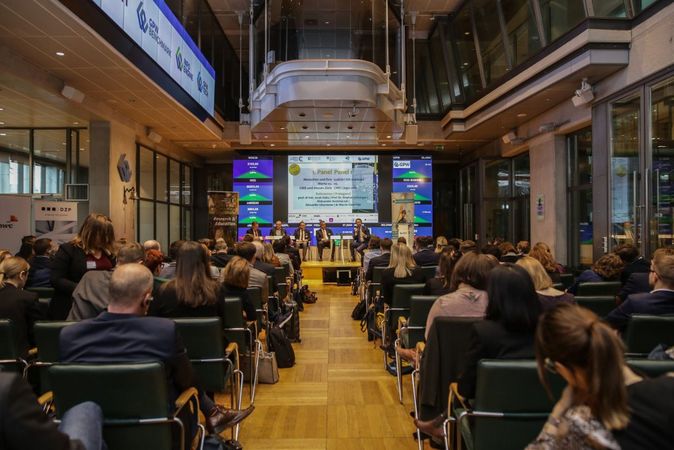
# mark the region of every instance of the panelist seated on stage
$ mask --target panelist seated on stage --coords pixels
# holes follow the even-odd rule
[[[275,236],[282,237],[287,235],[287,231],[283,228],[281,220],[277,220],[274,227],[270,231],[270,236]]]
[[[307,249],[311,246],[311,236],[310,232],[306,229],[306,225],[303,221],[299,223],[299,227],[295,230],[294,235],[296,247],[299,249],[302,249],[302,260],[306,260]]]
[[[368,244],[371,235],[369,229],[363,224],[361,219],[357,218],[355,222],[353,233],[353,241],[351,244],[351,257],[355,262],[355,251],[358,251],[361,257],[361,262],[363,257],[363,253]]]
[[[327,228],[327,223],[321,219],[319,228],[315,230],[315,234],[317,243],[318,255],[318,260],[322,262],[322,253],[324,248],[328,247],[332,247],[331,254],[331,261],[334,261],[335,247],[331,245],[331,237],[333,233],[331,229]]]
[[[263,235],[258,222],[254,221],[253,221],[250,228],[246,231],[246,234],[252,236],[254,240],[260,241],[263,239]]]

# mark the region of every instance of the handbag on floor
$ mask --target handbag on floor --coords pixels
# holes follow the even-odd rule
[[[276,384],[279,380],[279,376],[278,367],[276,359],[276,354],[273,352],[266,352],[262,351],[260,355],[258,371],[258,382],[264,384]]]
[[[276,325],[270,327],[267,337],[267,344],[269,351],[275,352],[278,368],[288,368],[293,366],[295,362],[295,354],[290,341],[286,336],[282,328]]]

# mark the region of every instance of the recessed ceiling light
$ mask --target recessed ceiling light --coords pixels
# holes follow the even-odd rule
[[[267,139],[268,139],[268,135],[265,135],[264,138]]]
[[[330,23],[330,21],[325,21],[324,23],[327,25],[331,24]]]
[[[275,144],[273,143],[270,144],[271,147],[275,147]]]
[[[279,128],[282,130],[283,130],[287,129],[284,127]]]
[[[8,134],[4,133],[0,133],[0,136],[5,136]]]
[[[66,145],[66,143],[64,142],[62,142],[62,145]]]
[[[380,145],[385,146],[388,144],[383,143]]]
[[[5,122],[1,121],[0,120],[0,125],[5,125]]]
[[[464,35],[468,36],[469,34],[470,36],[470,32],[466,31],[465,33],[464,31]]]
[[[307,139],[309,138],[309,135],[305,135],[304,138]]]
[[[4,111],[4,108],[0,107],[0,111]]]
[[[328,143],[328,144],[325,145],[328,147],[330,147],[332,145]]]
[[[79,122],[75,121],[74,123],[73,121],[73,125],[79,125]]]
[[[391,135],[387,135],[387,138],[390,139],[393,137]]]
[[[522,118],[527,117],[527,113],[521,113],[517,114],[518,119],[519,118]]]
[[[56,54],[57,56],[61,57],[65,56],[65,53],[60,51],[57,51]]]

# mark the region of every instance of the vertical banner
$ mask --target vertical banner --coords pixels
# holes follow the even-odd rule
[[[45,201],[37,200],[33,202],[33,215],[35,232],[36,238],[48,238],[58,244],[68,242],[74,238],[78,231],[78,225],[77,202]]]
[[[412,247],[414,238],[415,197],[414,192],[398,192],[391,194],[392,204],[392,238],[394,241],[401,237],[406,238],[408,247]]]
[[[22,237],[31,234],[31,196],[9,195],[1,195],[0,200],[2,206],[0,213],[0,249],[6,249],[15,254],[19,251]]]
[[[237,242],[237,227],[239,208],[239,193],[227,191],[208,191],[208,198],[209,228],[209,236],[214,239],[224,238],[228,243]]]

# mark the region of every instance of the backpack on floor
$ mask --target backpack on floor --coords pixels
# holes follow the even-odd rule
[[[353,320],[362,321],[365,317],[367,313],[367,305],[365,300],[363,299],[358,302],[354,308],[352,312],[351,316]]]
[[[316,294],[311,291],[310,290],[308,286],[309,285],[303,285],[301,289],[301,291],[302,299],[303,303],[315,303],[317,302],[317,298]]]
[[[275,351],[278,368],[288,368],[293,366],[295,362],[295,354],[290,341],[285,334],[282,328],[275,325],[270,327],[267,336],[267,345],[270,352]]]
[[[286,320],[283,326],[283,329],[288,339],[292,342],[301,342],[300,331],[300,318],[298,304],[293,301],[289,302],[285,302],[283,307],[284,313],[288,313],[292,314],[288,320]]]

